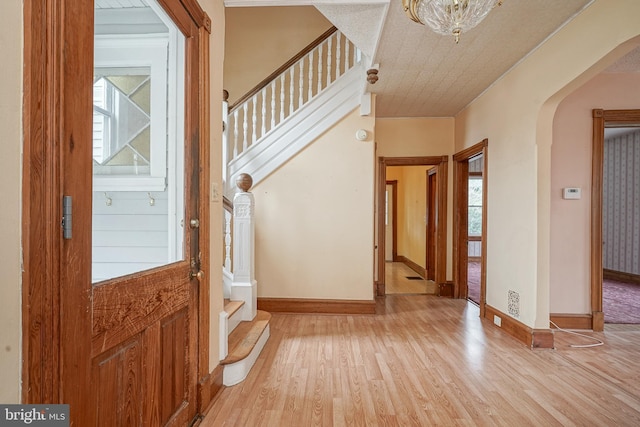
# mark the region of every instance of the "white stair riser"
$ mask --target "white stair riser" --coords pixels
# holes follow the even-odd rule
[[[236,385],[244,380],[255,363],[259,355],[266,343],[270,335],[270,329],[268,324],[255,346],[249,355],[245,358],[235,363],[224,366],[223,375],[223,385],[228,386]]]

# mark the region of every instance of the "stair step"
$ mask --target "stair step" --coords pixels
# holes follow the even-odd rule
[[[230,319],[245,303],[244,301],[231,301],[225,298],[224,303],[224,310],[227,314]]]
[[[255,347],[264,331],[268,327],[271,316],[268,312],[258,310],[255,318],[251,321],[243,321],[237,326],[229,336],[228,341],[228,346],[229,350],[226,358],[220,362],[223,366],[235,363],[246,358]]]

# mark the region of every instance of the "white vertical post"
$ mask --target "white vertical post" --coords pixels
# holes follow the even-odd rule
[[[295,71],[295,66],[291,66],[290,70],[289,93],[289,109],[287,117],[293,114],[294,108],[294,91],[295,85],[294,81],[295,81],[294,77]]]
[[[317,74],[318,72],[317,81],[317,93],[320,93],[322,90],[322,83],[323,57],[322,59],[323,53],[323,44],[318,45],[318,69]]]
[[[298,108],[301,108],[304,102],[303,100],[304,88],[304,58],[302,58],[299,63],[299,93]]]
[[[233,141],[233,159],[235,159],[238,155],[238,136],[239,132],[238,117],[238,110],[236,110],[232,115],[234,124]]]
[[[341,33],[337,31],[336,36],[336,74],[335,72],[336,80],[342,74],[341,71]]]
[[[249,145],[253,145],[257,140],[257,94],[252,97],[251,103],[252,101],[252,135],[251,140]]]
[[[281,84],[280,91],[280,121],[281,123],[284,119],[285,115],[284,117],[285,93],[285,77],[286,73],[282,73],[280,80]]]
[[[261,91],[261,133],[260,137],[264,136],[266,132],[266,94],[267,90],[266,88]]]
[[[311,100],[313,96],[313,50],[309,55],[308,79],[308,99],[307,101]]]
[[[225,209],[224,212],[225,223],[224,234],[225,254],[224,263],[224,269],[230,272],[232,271],[231,258],[231,246],[232,242],[231,233],[231,225],[232,217],[231,213]]]
[[[222,105],[222,110],[223,132],[222,138],[223,160],[222,174],[223,180],[226,184],[228,178],[227,173],[228,169],[228,165],[231,159],[231,151],[229,135],[229,123],[228,104],[228,100],[223,100]]]
[[[233,282],[231,290],[231,299],[244,301],[242,320],[251,321],[257,314],[257,282],[255,278],[255,235],[254,212],[254,195],[248,191],[253,183],[249,174],[241,174],[238,179],[238,186],[241,191],[237,193],[234,198],[233,241]]]
[[[326,84],[328,87],[331,82],[332,66],[332,45],[333,35],[328,38],[327,43],[327,51],[328,49],[327,58],[327,71]]]
[[[243,142],[242,144],[243,148],[242,152],[244,152],[247,150],[248,130],[248,103],[244,103],[243,108]]]
[[[351,42],[347,39],[345,39],[345,71],[349,70],[351,66],[350,55],[350,48]]]
[[[271,84],[271,125],[270,129],[271,129],[275,128],[276,108],[276,80],[274,80]]]

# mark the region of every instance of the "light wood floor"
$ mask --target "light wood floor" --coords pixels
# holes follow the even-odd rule
[[[406,277],[420,277],[416,272],[403,263],[399,262],[385,262],[385,290],[386,294],[428,294],[433,295],[437,294],[437,287],[434,281],[421,279],[422,280],[411,280]]]
[[[488,322],[480,319],[477,306],[467,301],[424,295],[389,295],[378,302],[380,315],[273,315],[270,338],[256,364],[245,381],[222,391],[201,426],[387,426],[475,425],[484,426],[640,426],[640,327],[608,326],[604,333],[589,333],[606,341],[604,346],[581,349],[567,347],[572,343],[587,343],[586,339],[556,331],[556,350],[530,350]]]

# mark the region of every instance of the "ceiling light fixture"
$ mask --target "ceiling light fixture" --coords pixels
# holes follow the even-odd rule
[[[502,0],[403,0],[403,5],[405,13],[414,21],[423,24],[427,24],[434,32],[444,35],[454,35],[456,43],[459,43],[460,34],[473,28],[484,19],[489,12],[496,6],[502,4]]]

